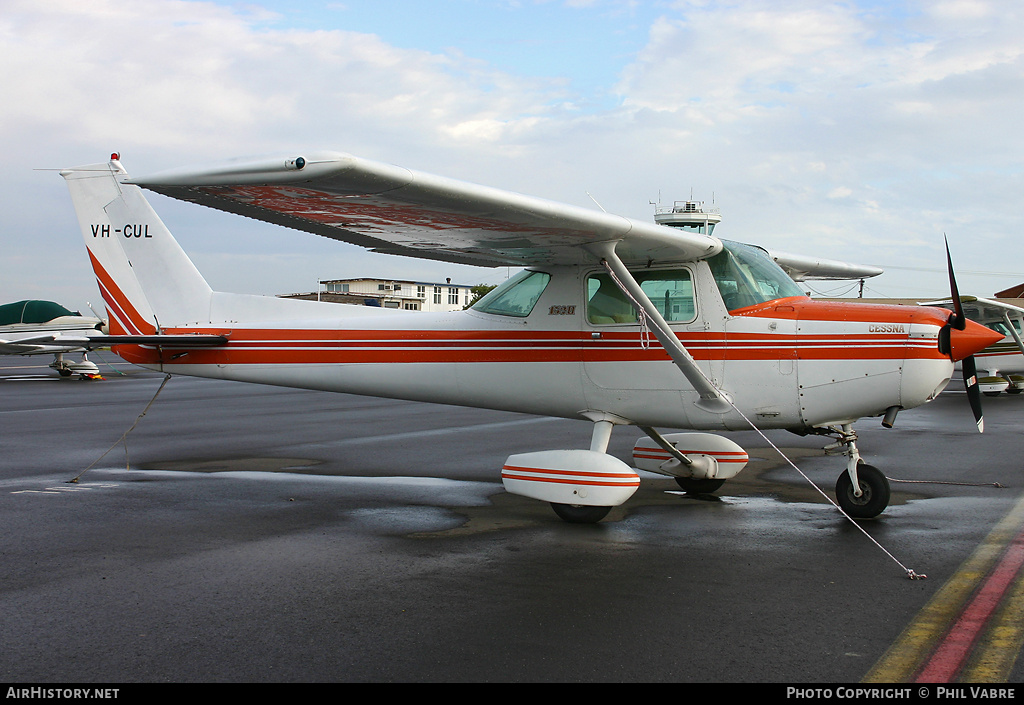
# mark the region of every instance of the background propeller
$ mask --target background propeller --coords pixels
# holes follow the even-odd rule
[[[961,331],[965,330],[967,322],[956,281],[947,238],[944,237],[947,257],[947,265],[953,310],[946,325],[940,332],[939,339],[940,351],[950,356],[951,360],[956,361],[953,351],[952,334],[953,330]],[[961,360],[962,373],[968,398],[979,432],[984,432],[984,421],[981,400],[981,393],[977,378],[975,358],[973,354],[965,357]]]

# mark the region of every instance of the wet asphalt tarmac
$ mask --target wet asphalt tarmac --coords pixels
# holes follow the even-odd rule
[[[873,420],[859,422],[861,453],[893,480],[893,505],[878,519],[852,525],[753,432],[730,434],[755,460],[713,497],[683,496],[671,480],[645,474],[640,491],[597,526],[563,524],[544,503],[504,493],[500,465],[513,452],[589,446],[589,423],[180,377],[172,378],[123,444],[114,445],[152,399],[164,376],[121,364],[101,367],[105,381],[58,379],[42,358],[0,358],[0,611],[0,681],[11,683],[587,682],[856,683],[864,679],[906,628],[1022,497],[1024,396],[986,399],[986,434],[976,433],[964,395],[954,386],[931,405],[901,413],[893,430]],[[811,480],[830,493],[845,461],[820,451],[826,440],[769,432]],[[627,461],[638,431],[618,427],[609,452]],[[1016,662],[1005,680],[1019,683],[1024,671]],[[905,568],[928,578],[910,581]]]

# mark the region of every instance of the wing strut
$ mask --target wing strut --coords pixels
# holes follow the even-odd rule
[[[1004,310],[1001,314],[1006,325],[1020,350],[1024,355],[1024,342],[1011,321],[1007,312]]]
[[[652,332],[680,370],[700,396],[697,407],[710,413],[725,414],[731,410],[732,406],[726,395],[711,382],[682,344],[615,252],[616,241],[608,241],[586,246],[590,251],[601,257],[601,262],[608,270],[613,280],[650,321]]]

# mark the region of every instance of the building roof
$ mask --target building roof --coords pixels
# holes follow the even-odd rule
[[[361,281],[384,282],[397,282],[405,284],[432,286],[454,286],[464,288],[471,288],[477,285],[460,284],[449,281],[443,282],[417,281],[417,280],[397,278],[365,277],[357,277],[337,279],[323,279],[319,280],[321,284],[332,283],[340,283]]]

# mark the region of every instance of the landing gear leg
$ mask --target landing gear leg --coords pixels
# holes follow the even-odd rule
[[[838,479],[836,485],[836,499],[841,509],[852,518],[874,518],[885,510],[890,500],[890,488],[887,478],[878,468],[864,463],[861,459],[856,444],[857,437],[850,424],[846,424],[841,427],[838,445],[845,445],[848,459],[847,469]]]
[[[72,371],[67,362],[65,362],[62,352],[54,353],[54,361],[48,366],[55,370],[56,370],[61,377],[69,377],[72,375]]]
[[[550,502],[551,506],[558,517],[569,523],[584,524],[600,522],[611,510],[612,506],[597,506],[569,504]],[[606,453],[615,423],[609,418],[599,417],[594,419],[594,425],[590,450],[597,453]]]

